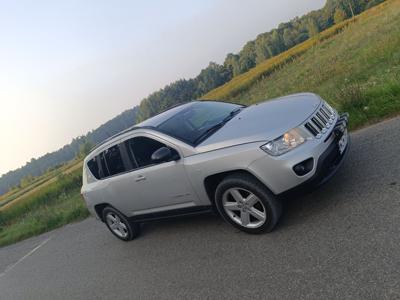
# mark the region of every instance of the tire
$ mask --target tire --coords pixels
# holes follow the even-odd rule
[[[140,226],[138,223],[134,223],[128,220],[129,219],[120,212],[112,207],[108,206],[103,211],[103,219],[107,227],[113,235],[120,239],[124,241],[128,241],[132,240],[138,236],[140,232]],[[115,224],[115,226],[112,225]]]
[[[217,187],[215,194],[215,201],[217,209],[224,220],[242,231],[253,234],[272,231],[281,216],[282,208],[282,203],[259,181],[250,175],[237,173],[226,177]]]

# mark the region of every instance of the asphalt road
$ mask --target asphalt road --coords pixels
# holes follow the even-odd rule
[[[266,299],[400,299],[400,117],[359,131],[352,134],[352,146],[348,157],[342,168],[328,184],[313,193],[288,202],[282,219],[274,232],[256,236],[239,232],[213,215],[206,215],[160,222],[146,225],[140,238],[129,243],[120,242],[106,231],[105,226],[92,218],[19,243],[0,249],[0,299],[190,299]]]

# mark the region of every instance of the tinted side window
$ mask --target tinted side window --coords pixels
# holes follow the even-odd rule
[[[109,176],[115,175],[126,171],[120,151],[118,145],[114,145],[116,146],[111,147],[103,152],[104,158],[106,162],[107,167],[109,174]]]
[[[102,152],[102,153],[98,155],[100,163],[100,178],[104,178],[109,176],[110,174],[108,170],[108,168],[106,164],[104,156],[104,152]]]
[[[95,177],[95,178],[99,179],[100,177],[99,168],[96,159],[96,157],[95,157],[88,161],[87,165],[91,172]]]
[[[165,147],[166,145],[162,143],[152,139],[145,137],[137,137],[129,140],[126,143],[129,153],[130,151],[130,156],[134,158],[134,162],[140,167],[144,167],[155,163],[151,159],[152,154],[161,147]]]

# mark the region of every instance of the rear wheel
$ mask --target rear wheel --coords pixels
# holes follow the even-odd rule
[[[139,235],[140,229],[139,224],[131,222],[122,213],[115,209],[111,207],[106,207],[103,211],[103,219],[106,225],[113,235],[114,235],[118,238],[124,241],[129,241],[133,239]]]
[[[235,174],[227,177],[217,186],[215,197],[217,209],[224,219],[229,223],[243,231],[250,233],[268,232],[272,230],[280,218],[282,207],[281,202],[277,200],[273,194],[261,183],[250,175],[244,174]]]

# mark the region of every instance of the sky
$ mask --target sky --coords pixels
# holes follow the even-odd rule
[[[222,63],[227,53],[237,53],[246,42],[286,21],[323,6],[325,0],[213,0],[192,1],[178,0],[117,1],[99,0],[34,0],[0,1],[0,141],[1,145],[0,166],[0,175],[23,165],[33,157],[38,157],[58,149],[76,137],[96,128],[125,110],[133,107],[149,94],[178,79],[195,77],[210,61]]]

